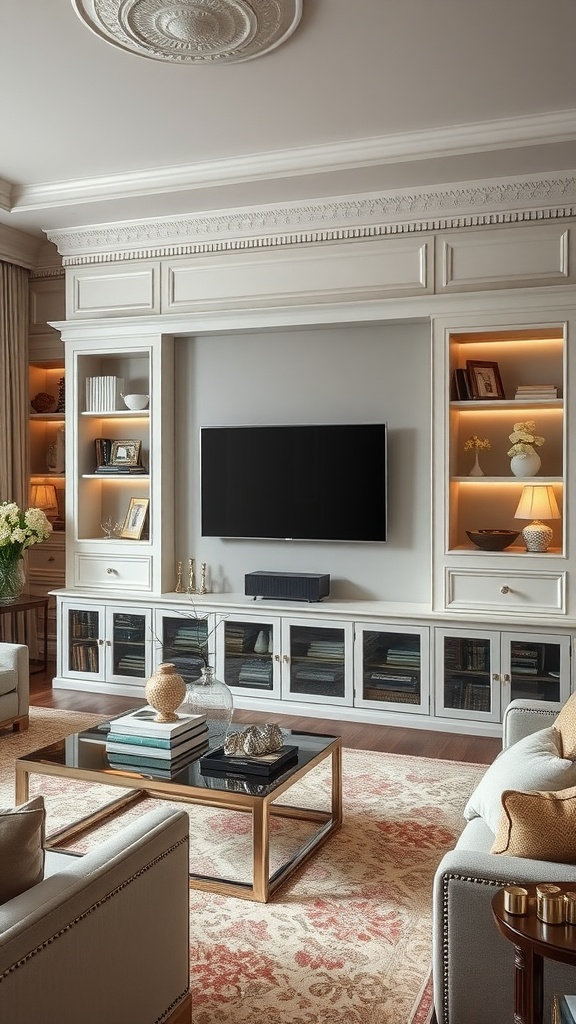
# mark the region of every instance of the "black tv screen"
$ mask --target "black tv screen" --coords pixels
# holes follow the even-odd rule
[[[203,536],[225,538],[384,542],[387,529],[387,426],[380,424],[230,426],[202,427],[200,431],[201,479],[201,528]]]

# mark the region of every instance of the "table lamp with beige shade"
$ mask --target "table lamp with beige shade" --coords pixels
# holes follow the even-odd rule
[[[47,518],[51,521],[58,515],[58,505],[55,486],[50,484],[33,484],[31,487],[31,507],[42,509],[45,513]]]
[[[553,530],[541,520],[561,519],[561,517],[552,485],[537,484],[524,486],[519,504],[515,513],[515,518],[531,520],[521,532],[528,552],[546,552],[553,537]]]

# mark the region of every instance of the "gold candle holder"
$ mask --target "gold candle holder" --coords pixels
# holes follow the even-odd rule
[[[564,901],[565,921],[569,924],[576,924],[576,891],[567,891],[564,895]]]
[[[182,570],[182,561],[178,561],[177,566],[177,581],[175,589],[175,593],[182,593],[184,588],[183,589]]]
[[[546,883],[536,886],[537,905],[536,912],[539,919],[548,924],[555,924],[562,923],[564,919],[564,898],[559,886],[550,883]]]
[[[507,913],[519,915],[524,915],[528,913],[528,891],[524,887],[513,885],[504,888],[504,909]]]

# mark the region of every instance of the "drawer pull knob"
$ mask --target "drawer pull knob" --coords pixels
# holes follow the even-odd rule
[[[106,569],[107,574],[115,574],[116,572],[115,568],[109,567]]]
[[[54,556],[49,556],[48,561],[49,562],[53,562],[55,561]]]
[[[510,587],[506,585],[505,585],[500,588],[501,595],[502,594],[506,594],[510,593]]]

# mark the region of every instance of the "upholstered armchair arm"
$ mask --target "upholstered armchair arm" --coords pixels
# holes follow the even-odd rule
[[[508,747],[528,735],[552,725],[562,706],[560,703],[525,699],[515,699],[506,707],[503,718],[503,748]]]
[[[433,960],[434,964],[434,1000],[438,1024],[491,1024],[514,1020],[514,946],[501,936],[493,919],[491,905],[498,888],[510,883],[574,881],[576,889],[576,866],[512,857],[500,856],[463,849],[455,849],[443,857],[436,874],[433,894],[434,906]],[[576,968],[545,961],[545,996],[544,1019],[551,1020],[551,1002],[555,992],[576,992]]]
[[[0,907],[0,1020],[27,1024],[133,1024],[155,1024],[173,1019],[177,1007],[189,997],[189,823],[187,813],[163,808],[148,813],[80,859],[51,853],[47,855],[62,861],[62,867],[34,887]]]
[[[0,670],[7,670],[16,672],[18,681],[17,690],[18,705],[17,716],[27,715],[29,711],[29,649],[26,645],[0,642]]]

